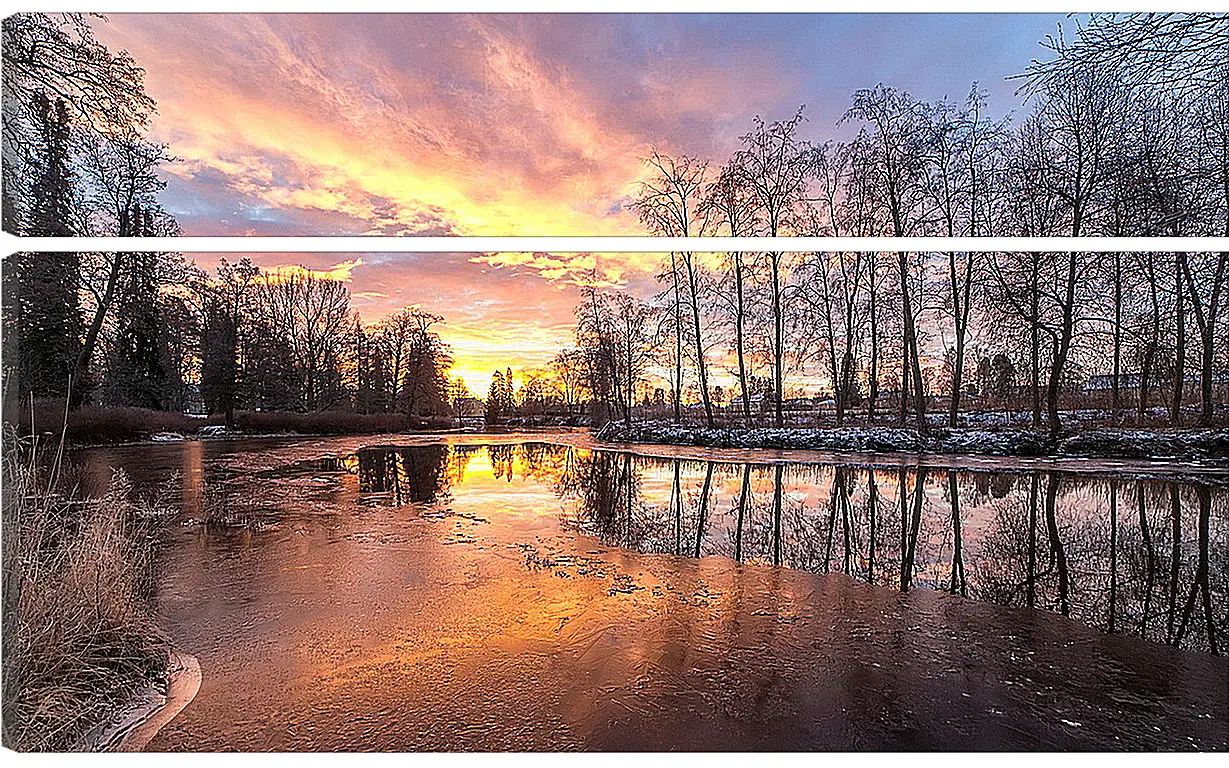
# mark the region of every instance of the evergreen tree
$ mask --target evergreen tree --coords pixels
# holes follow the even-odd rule
[[[383,356],[372,331],[363,328],[360,320],[356,317],[354,337],[356,344],[355,362],[357,377],[354,405],[355,410],[360,413],[372,413],[387,412],[389,403],[387,395],[388,385],[388,377]]]
[[[500,371],[496,370],[491,383],[486,404],[485,413],[487,422],[492,422],[504,416],[505,389],[504,376]]]
[[[71,225],[73,217],[73,176],[70,166],[70,130],[66,104],[61,100],[51,101],[41,92],[35,96],[35,113],[39,129],[38,158],[35,167],[36,176],[30,191],[30,205],[27,228],[22,234],[41,237],[64,237],[76,234]]]
[[[164,364],[164,343],[159,290],[160,286],[158,253],[140,252],[132,255],[117,313],[118,324],[110,371],[115,400],[120,404],[155,409],[164,408],[169,377]],[[137,208],[132,216],[141,223],[141,234],[145,234],[152,225],[152,218]]]
[[[281,336],[266,322],[256,319],[248,325],[240,335],[241,347],[237,406],[262,411],[302,411],[303,395],[303,380],[296,368],[294,354],[289,342]]]
[[[238,365],[236,354],[238,343],[238,329],[233,316],[219,296],[211,296],[206,300],[203,310],[203,323],[201,331],[201,395],[208,413],[224,413],[228,429],[234,426],[233,417],[237,397]]]
[[[80,347],[80,320],[78,302],[80,259],[77,253],[19,253],[6,262],[4,315],[8,351],[18,361],[16,381],[8,381],[9,395],[16,394],[23,402],[31,393],[40,397],[63,397],[69,390],[69,383]],[[69,166],[69,130],[66,110],[62,101],[52,102],[41,91],[35,98],[35,113],[38,123],[38,142],[28,227],[23,234],[38,236],[71,236],[72,176]]]
[[[30,396],[63,398],[69,391],[69,381],[75,367],[80,346],[80,317],[78,311],[78,253],[17,253],[5,260],[4,300],[5,358],[17,360],[16,381],[5,382],[7,395],[16,394],[22,403]]]

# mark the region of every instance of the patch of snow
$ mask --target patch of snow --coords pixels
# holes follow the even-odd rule
[[[999,456],[1045,456],[1149,458],[1229,458],[1229,429],[1169,431],[1094,429],[1055,439],[1041,433],[1022,429],[958,429],[932,428],[925,436],[911,429],[889,427],[785,428],[728,429],[676,423],[651,423],[624,425],[612,422],[601,428],[595,435],[601,441],[685,445],[715,448],[801,449],[830,451],[981,454]]]

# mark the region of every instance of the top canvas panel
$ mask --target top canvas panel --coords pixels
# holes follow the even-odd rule
[[[707,235],[918,236],[1229,235],[1229,14],[902,14],[340,15],[122,14],[103,16],[20,13],[4,19],[4,230],[23,235],[406,235],[505,236]]]

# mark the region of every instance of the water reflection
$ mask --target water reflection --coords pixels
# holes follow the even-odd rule
[[[432,505],[491,518],[526,493],[547,493],[559,502],[539,513],[559,516],[563,526],[616,546],[649,553],[694,557],[723,556],[740,562],[777,565],[819,573],[842,573],[869,584],[903,590],[922,587],[1003,605],[1029,607],[1064,614],[1107,633],[1125,633],[1191,650],[1222,654],[1229,643],[1229,490],[1196,483],[1043,471],[989,472],[912,467],[870,468],[845,465],[738,463],[662,458],[541,443],[367,448],[346,456],[293,462],[254,473],[261,483],[237,483],[235,473],[186,452],[181,461],[185,514],[209,520],[208,508],[259,509],[267,516],[304,513],[318,503],[330,515],[351,499],[362,505]],[[477,471],[500,482],[503,491],[467,492]],[[277,483],[296,480],[293,490]]]
[[[1013,474],[903,467],[889,470],[842,466],[725,463],[652,457],[534,443],[360,451],[356,456],[361,491],[378,493],[393,489],[394,503],[431,502],[446,488],[464,485],[468,456],[485,451],[495,476],[511,484],[548,483],[564,504],[565,523],[608,544],[646,552],[702,557],[712,555],[826,573],[839,572],[878,586],[936,589],[994,603],[1056,611],[1108,632],[1123,632],[1193,650],[1222,652],[1227,645],[1227,493],[1206,485],[1043,472]]]
[[[560,492],[575,499],[574,524],[608,543],[647,551],[701,556],[713,554],[824,573],[841,572],[875,585],[938,589],[991,602],[1052,610],[1109,632],[1124,632],[1191,649],[1220,653],[1226,646],[1226,493],[1208,486],[1149,480],[1103,479],[1057,473],[1009,474],[902,468],[892,471],[842,466],[733,465],[596,452],[585,457],[582,481],[561,480]]]

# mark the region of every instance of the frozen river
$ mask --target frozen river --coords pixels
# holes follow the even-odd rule
[[[865,462],[796,453],[657,449],[658,456],[600,448],[582,434],[195,441],[85,449],[76,455],[97,482],[122,467],[140,494],[161,488],[174,517],[162,535],[152,588],[164,626],[177,646],[199,658],[203,681],[195,700],[148,745],[151,750],[930,749],[1225,749],[1229,744],[1229,668],[1223,655],[1229,645],[1229,488],[1215,471],[1171,481],[1164,467],[949,461],[947,466],[888,456]]]

